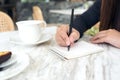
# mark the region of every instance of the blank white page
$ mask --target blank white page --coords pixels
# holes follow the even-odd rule
[[[88,42],[82,41],[78,41],[78,42],[73,45],[75,46],[70,47],[70,50],[68,51],[67,47],[62,47],[58,45],[57,45],[50,47],[50,51],[51,50],[60,55],[68,59],[80,57],[85,56],[92,54],[99,53],[103,51],[104,51],[102,47],[99,46]]]

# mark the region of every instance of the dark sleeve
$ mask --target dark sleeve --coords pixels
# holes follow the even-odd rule
[[[81,36],[79,37],[81,37],[86,30],[90,28],[96,23],[100,20],[100,10],[101,4],[101,0],[97,0],[88,10],[79,16],[78,15],[74,21],[74,26],[73,27],[77,30],[79,31]]]

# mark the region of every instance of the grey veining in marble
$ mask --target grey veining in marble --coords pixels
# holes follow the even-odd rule
[[[34,46],[25,46],[16,44],[12,44],[7,41],[9,40],[9,36],[16,35],[17,35],[17,32],[8,32],[4,33],[0,33],[0,43],[1,43],[0,47],[5,46],[3,47],[7,46],[7,48],[9,48],[13,51],[22,51],[26,53],[29,57],[30,59],[30,64],[24,71],[17,75],[7,80],[119,80],[120,78],[120,49],[118,49],[109,45],[103,45],[105,44],[98,45],[105,49],[106,50],[102,53],[91,55],[84,57],[68,60],[64,60],[57,56],[53,53],[48,50],[49,45],[52,45],[54,42],[54,38],[46,43]],[[85,40],[89,40],[87,35],[82,38]],[[8,46],[7,42],[8,43],[10,44]]]

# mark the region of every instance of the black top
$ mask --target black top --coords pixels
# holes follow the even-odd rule
[[[114,28],[119,31],[120,31],[120,0],[117,2],[117,4],[118,6],[116,10],[115,16],[114,20],[115,18],[114,23]]]
[[[101,4],[101,0],[96,0],[96,2],[84,13],[79,16],[78,15],[74,21],[74,26],[73,27],[79,31],[81,36],[82,36],[85,31],[90,28],[100,20],[100,12]]]

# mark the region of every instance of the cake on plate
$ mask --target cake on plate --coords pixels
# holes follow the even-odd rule
[[[0,64],[1,64],[11,58],[12,52],[8,51],[1,51],[0,54]]]

